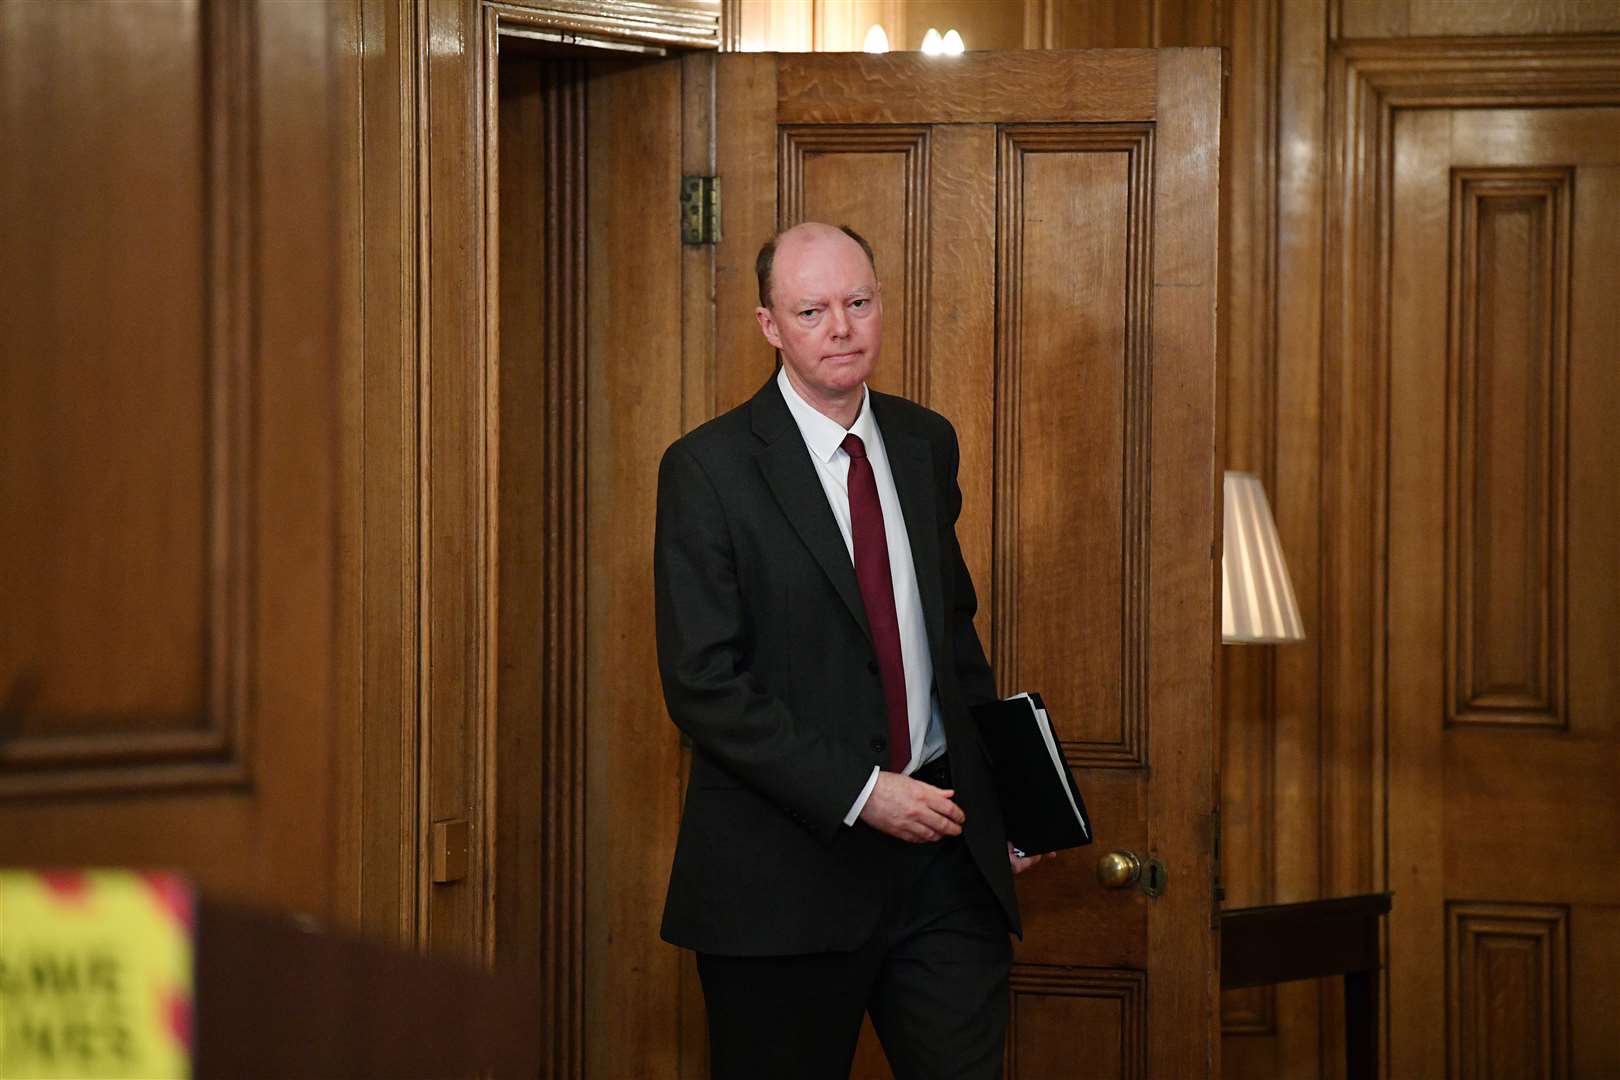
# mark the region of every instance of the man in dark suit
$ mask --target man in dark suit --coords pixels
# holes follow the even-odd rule
[[[687,434],[667,450],[659,474],[655,575],[660,666],[669,713],[694,744],[691,773],[663,921],[664,939],[696,951],[709,1017],[713,1076],[823,1080],[848,1074],[863,1015],[868,1011],[898,1077],[938,1080],[1000,1076],[1011,951],[1007,933],[1020,929],[1011,876],[1032,864],[1008,847],[984,749],[968,709],[995,696],[993,677],[972,623],[977,601],[954,531],[961,504],[956,435],[947,420],[911,402],[866,389],[882,347],[882,303],[869,246],[852,231],[809,222],[784,232],[761,250],[759,324],[782,366],[749,402]]]

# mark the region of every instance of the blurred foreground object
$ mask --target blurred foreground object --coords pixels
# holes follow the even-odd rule
[[[532,1075],[539,1069],[538,1005],[501,976],[320,929],[299,921],[198,898],[189,882],[173,874],[126,871],[36,871],[0,870],[0,1080],[124,1080],[245,1077],[418,1077],[474,1074],[483,1070]]]

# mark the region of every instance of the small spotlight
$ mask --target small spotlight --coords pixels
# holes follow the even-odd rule
[[[965,45],[958,31],[953,28],[947,30],[943,38],[941,52],[946,55],[961,55],[965,50]]]
[[[866,34],[863,45],[863,51],[870,53],[885,53],[890,51],[890,45],[886,33],[880,24],[873,24]]]
[[[943,40],[937,29],[930,27],[924,36],[921,46],[921,51],[928,55],[940,55],[944,50]]]

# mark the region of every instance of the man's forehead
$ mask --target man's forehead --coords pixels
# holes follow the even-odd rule
[[[777,251],[775,270],[783,285],[796,292],[827,290],[844,293],[876,289],[874,270],[862,249],[846,235],[835,230],[832,235],[786,236]]]

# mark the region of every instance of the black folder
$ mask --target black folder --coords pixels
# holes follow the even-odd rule
[[[972,714],[990,757],[1008,840],[1024,854],[1045,853],[1092,843],[1092,830],[1085,806],[1062,752],[1039,694],[1023,694],[973,707]]]

